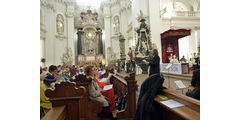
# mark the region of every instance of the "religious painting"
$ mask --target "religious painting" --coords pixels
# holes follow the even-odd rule
[[[172,44],[168,44],[167,52],[173,52]]]
[[[84,35],[85,33],[86,47],[87,45],[86,50],[87,48],[86,52],[89,54],[94,54],[95,52],[96,45],[95,41],[96,43],[95,36],[96,38],[96,33],[94,29],[88,28],[86,29]]]

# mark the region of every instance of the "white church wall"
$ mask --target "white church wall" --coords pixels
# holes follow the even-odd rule
[[[65,1],[56,1],[50,0],[46,2],[49,5],[41,5],[41,7],[45,29],[46,30],[45,37],[45,46],[40,48],[45,48],[45,57],[46,61],[45,65],[48,66],[53,64],[54,65],[62,64],[62,62],[61,58],[63,54],[66,50],[66,48],[71,48],[74,56],[75,53],[74,40],[74,21],[73,14],[74,8],[73,4],[66,4]],[[59,14],[63,15],[64,21],[64,30],[63,35],[58,35],[56,26],[56,16]],[[73,65],[75,62],[74,63],[75,60],[73,55],[73,57]]]
[[[179,59],[181,59],[183,55],[184,56],[185,56],[186,59],[190,59],[188,58],[191,57],[189,51],[193,48],[189,48],[193,46],[190,45],[191,38],[190,40],[190,36],[187,36],[182,38],[181,37],[178,41],[179,51]]]
[[[66,8],[64,4],[57,2],[56,1],[55,7],[56,5],[56,9],[55,20],[53,20],[54,22],[55,28],[54,26],[55,30],[55,33],[53,34],[54,36],[54,51],[55,59],[54,64],[57,65],[61,65],[62,63],[62,62],[61,58],[65,51],[67,46],[66,46],[68,43],[67,39],[68,39],[67,33],[68,31],[68,27],[66,15],[64,14],[66,10]],[[56,23],[56,19],[58,14],[62,15],[64,20],[64,31],[63,36],[65,36],[65,38],[59,38],[57,37],[58,33],[56,32],[57,30]]]
[[[40,43],[40,59],[45,58],[45,40],[42,40],[41,38]],[[40,65],[44,67],[44,65],[41,61],[40,64]]]
[[[99,15],[103,21],[104,29],[103,28],[105,39],[103,37],[105,58],[108,59],[107,48],[110,47],[117,49],[113,51],[120,57],[120,53],[119,40],[115,39],[115,41],[112,40],[113,33],[112,23],[113,25],[113,16],[119,16],[120,27],[120,31],[123,35],[125,39],[125,53],[128,58],[127,53],[129,51],[129,47],[135,46],[136,40],[135,28],[139,27],[139,23],[136,19],[139,15],[141,9],[144,15],[148,17],[146,23],[150,25],[152,43],[156,45],[158,49],[160,56],[161,54],[161,41],[160,34],[172,28],[179,29],[177,28],[191,29],[192,31],[191,36],[189,36],[189,52],[197,51],[197,48],[200,43],[200,30],[194,28],[200,26],[200,18],[199,13],[184,13],[184,16],[180,16],[177,14],[169,12],[171,16],[167,18],[162,16],[161,16],[163,8],[167,8],[167,10],[173,10],[173,5],[172,1],[168,0],[127,0],[113,0],[115,1],[107,0],[104,4],[100,10]],[[41,5],[41,24],[44,24],[44,27],[40,27],[45,29],[43,36],[45,36],[45,40],[40,42],[40,47],[41,51],[40,56],[46,58],[46,66],[53,64],[61,64],[61,56],[65,51],[67,47],[71,48],[73,53],[73,57],[78,55],[76,53],[76,48],[77,38],[75,38],[76,34],[76,31],[74,31],[74,21],[73,12],[78,13],[75,8],[74,4],[66,4],[65,0],[49,0],[46,2],[50,5]],[[64,18],[64,39],[60,39],[55,36],[57,35],[56,28],[56,14],[62,14]],[[199,7],[199,0],[174,0],[177,2],[183,2],[187,7],[189,11],[192,7],[194,11],[197,11]],[[132,3],[131,7],[128,6],[130,1]],[[85,5],[83,9],[89,9]],[[75,58],[72,60],[76,60]],[[73,61],[74,65],[75,61]]]

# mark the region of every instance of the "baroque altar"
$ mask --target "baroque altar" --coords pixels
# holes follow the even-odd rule
[[[81,12],[78,20],[76,21],[75,26],[76,27],[78,31],[77,32],[78,37],[77,41],[77,45],[78,63],[79,65],[87,63],[97,62],[101,62],[103,58],[103,47],[102,34],[102,30],[103,26],[102,25],[98,20],[98,13],[96,12],[92,12],[89,7],[89,9],[85,12]]]

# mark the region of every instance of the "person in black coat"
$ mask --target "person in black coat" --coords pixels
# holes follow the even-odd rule
[[[152,51],[152,55],[154,56],[152,60],[150,62],[146,62],[146,64],[150,66],[149,76],[151,76],[151,75],[156,73],[160,73],[160,56],[159,58],[157,49],[153,49]]]
[[[155,96],[160,93],[161,93],[161,90],[165,88],[163,86],[164,80],[163,76],[160,76],[160,73],[157,73],[152,75],[148,78],[142,83],[140,93],[137,104],[137,109],[134,118],[134,120],[161,120],[165,117],[164,116],[161,111],[162,111],[161,107],[160,109],[158,103],[154,101]]]
[[[191,86],[195,88],[193,90],[189,90],[186,94],[187,96],[200,100],[200,60],[198,60],[197,63],[197,67],[196,68],[198,69],[194,70],[191,83]]]

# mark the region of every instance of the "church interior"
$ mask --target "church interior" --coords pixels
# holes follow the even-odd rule
[[[40,114],[41,120],[117,120],[127,120],[131,119],[138,120],[200,120],[200,0],[40,0],[40,108]]]

